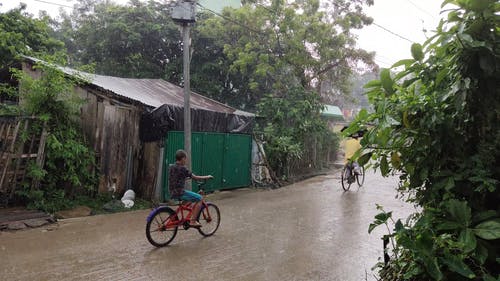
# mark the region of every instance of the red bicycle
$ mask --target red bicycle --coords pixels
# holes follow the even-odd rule
[[[146,232],[146,237],[151,244],[157,247],[163,247],[168,245],[175,237],[180,226],[185,230],[187,230],[191,227],[189,223],[192,215],[194,203],[190,202],[181,202],[176,203],[177,207],[175,211],[171,208],[167,206],[161,206],[153,210],[147,217]],[[196,228],[200,234],[206,237],[211,236],[216,232],[220,224],[220,212],[218,207],[214,203],[206,202],[203,197],[201,202],[202,206],[200,213],[197,219],[201,226]],[[203,195],[203,190],[202,188],[207,182],[198,182],[199,193]]]

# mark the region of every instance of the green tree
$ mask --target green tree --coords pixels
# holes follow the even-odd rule
[[[316,165],[311,168],[321,168],[322,164],[320,159],[326,160],[326,157],[320,157],[313,155],[316,149],[316,155],[325,156],[332,148],[335,149],[338,144],[338,138],[333,132],[329,131],[324,121],[320,116],[323,106],[317,94],[300,87],[296,87],[288,90],[283,96],[279,97],[269,95],[265,97],[260,101],[258,109],[259,115],[264,121],[260,127],[262,135],[266,143],[265,147],[269,163],[279,177],[288,177],[300,171],[290,171],[292,164],[302,159],[306,159]]]
[[[0,69],[8,67],[17,59],[19,55],[53,54],[64,49],[64,44],[53,37],[53,31],[49,25],[49,18],[45,17],[38,19],[33,18],[32,16],[25,12],[26,5],[21,5],[20,7],[4,13],[0,13]]]
[[[47,16],[42,16],[38,19],[27,13],[25,4],[21,4],[18,8],[0,14],[0,114],[18,114],[19,108],[11,104],[16,102],[18,98],[17,82],[13,77],[10,68],[15,66],[20,60],[20,55],[26,55],[37,56],[43,54],[54,54],[63,52],[64,48],[64,43],[52,37],[54,33],[50,26],[50,18]]]
[[[292,3],[281,0],[269,1],[248,1],[241,9],[225,9],[222,17],[212,17],[199,24],[198,29],[207,37],[223,41],[225,59],[229,64],[229,74],[235,76],[233,85],[239,85],[230,93],[239,104],[234,105],[253,110],[264,95],[290,87],[298,86],[319,92],[323,81],[335,81],[334,89],[345,94],[349,92],[349,77],[352,72],[352,67],[359,63],[365,63],[373,67],[370,54],[356,47],[352,29],[358,29],[371,23],[371,19],[362,13],[361,4],[370,4],[372,1],[322,1],[322,7],[318,1],[299,1]],[[329,93],[333,89],[328,89],[324,92]]]
[[[164,78],[169,75],[167,71],[167,66],[174,61],[182,59],[182,51],[180,41],[180,33],[178,28],[169,17],[168,6],[157,1],[142,2],[137,0],[131,0],[128,6],[118,5],[108,1],[80,1],[71,15],[62,14],[62,20],[57,24],[56,29],[59,37],[67,44],[71,65],[95,65],[95,71],[99,74],[137,78]]]
[[[360,112],[357,123],[347,130],[351,132],[369,123],[376,124],[363,139],[364,153],[359,160],[362,165],[372,159],[383,175],[400,174],[399,192],[409,201],[418,205],[421,211],[411,216],[406,223],[398,220],[390,236],[395,244],[391,261],[379,271],[383,280],[498,280],[499,276],[500,203],[500,124],[499,120],[500,96],[500,55],[499,2],[492,0],[446,0],[442,5],[451,4],[447,20],[441,21],[434,36],[421,45],[415,43],[411,49],[413,59],[399,61],[393,67],[402,66],[405,70],[390,72],[387,68],[381,71],[380,80],[370,82],[366,85],[370,101],[374,107],[374,113]],[[381,212],[369,230],[391,219],[391,212]]]

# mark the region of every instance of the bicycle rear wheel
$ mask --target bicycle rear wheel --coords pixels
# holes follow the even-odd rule
[[[220,224],[220,213],[219,209],[216,205],[211,203],[207,203],[206,207],[203,207],[198,217],[198,222],[202,225],[198,230],[200,234],[206,237],[211,236],[216,232]]]
[[[158,211],[146,224],[146,236],[148,241],[153,245],[157,247],[163,247],[167,245],[174,239],[176,235],[178,230],[178,226],[175,221],[179,221],[175,212],[175,211],[169,208],[163,208]]]
[[[352,182],[349,179],[351,175],[348,175],[348,165],[345,165],[342,171],[341,177],[341,181],[342,187],[344,191],[348,191],[350,188]]]
[[[359,187],[360,187],[364,184],[365,178],[365,170],[363,166],[360,166],[360,174],[358,175],[356,175],[356,179]]]

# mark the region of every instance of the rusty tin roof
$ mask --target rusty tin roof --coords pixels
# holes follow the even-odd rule
[[[92,74],[80,71],[67,67],[55,66],[66,74],[80,77],[90,84],[121,97],[138,102],[150,107],[156,108],[165,104],[174,105],[183,107],[184,101],[184,97],[183,88],[162,79],[147,79],[125,78]],[[191,92],[191,107],[194,108],[218,112],[242,115],[253,116],[254,114],[236,109],[214,100],[194,92]],[[39,59],[25,56],[26,59],[36,63],[46,63]]]

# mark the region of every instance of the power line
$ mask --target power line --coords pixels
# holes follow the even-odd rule
[[[409,39],[404,36],[397,33],[379,24],[378,25],[375,21],[371,22],[376,26],[389,33],[399,38],[407,41],[411,43],[415,43],[415,42]],[[267,7],[261,4],[255,3],[256,6],[259,6],[277,15],[277,11]],[[331,3],[338,8],[348,8],[345,6],[341,6],[341,5],[337,3]],[[411,0],[406,0],[409,1]]]
[[[430,16],[434,19],[436,19],[435,15],[432,14],[426,10],[422,8],[413,2],[414,1],[409,0],[405,0],[408,2],[419,10]]]
[[[411,43],[415,43],[415,42],[401,35],[386,28],[385,27],[378,24],[374,22],[373,21],[373,25],[374,25],[395,36],[399,38],[407,41]]]
[[[201,8],[214,14],[228,21],[238,25],[246,29],[257,33],[261,35],[265,35],[263,32],[259,31],[248,26],[238,21],[232,19],[223,15],[212,10],[207,8],[201,4],[199,3],[196,4],[201,7]]]
[[[47,4],[52,5],[63,7],[70,8],[74,8],[71,6],[62,4],[48,1],[40,0],[32,0],[34,1]]]

